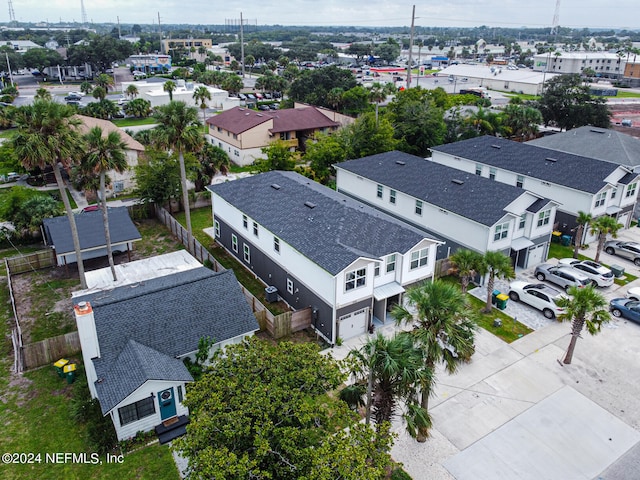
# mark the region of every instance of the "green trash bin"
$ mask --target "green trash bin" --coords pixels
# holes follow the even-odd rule
[[[76,377],[76,364],[69,364],[64,367],[64,374],[66,378],[67,384],[72,384],[74,381]]]
[[[508,295],[502,293],[496,296],[496,307],[501,310],[505,310],[509,299]]]
[[[55,361],[54,366],[58,375],[60,378],[64,378],[65,374],[64,373],[64,368],[69,362],[69,360],[62,358],[56,362]]]
[[[502,293],[498,290],[493,290],[492,295],[492,304],[495,305],[497,304],[497,297]]]
[[[561,245],[566,246],[570,246],[571,244],[572,237],[569,235],[562,235],[561,238]]]

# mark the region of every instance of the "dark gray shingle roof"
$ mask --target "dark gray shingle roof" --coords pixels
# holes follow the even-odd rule
[[[606,129],[589,126],[583,126],[566,132],[549,135],[533,140],[527,143],[536,146],[595,158],[612,162],[632,168],[640,165],[640,139],[631,136],[611,129]]]
[[[90,301],[93,309],[100,350],[100,358],[96,363],[96,370],[105,376],[101,387],[109,397],[102,409],[118,403],[140,386],[139,381],[146,376],[160,375],[166,369],[167,380],[184,378],[184,371],[168,360],[196,351],[201,337],[209,337],[216,343],[258,330],[259,326],[241,291],[233,271],[229,270],[219,273],[201,267],[153,279],[140,283],[92,293],[74,298],[75,302]],[[152,367],[148,359],[138,364],[138,371],[131,375],[119,374],[121,369],[117,364],[121,361],[131,364],[139,357],[143,348],[129,345],[131,340],[158,353],[154,356],[160,365],[158,368]]]
[[[273,171],[237,180],[207,187],[211,191],[218,195],[287,243],[318,265],[334,275],[340,272],[359,257],[379,258],[390,253],[405,252],[425,238],[424,233],[364,204],[293,172]]]
[[[445,153],[492,166],[552,183],[561,185],[585,192],[596,193],[606,185],[604,179],[616,169],[619,165],[600,160],[558,151],[553,151],[527,143],[525,144],[490,136],[483,136],[449,144],[433,147],[432,150]]]
[[[76,224],[80,241],[81,251],[106,246],[106,242],[101,209],[90,212],[85,212],[75,215]],[[56,254],[74,253],[74,247],[68,217],[65,215],[52,218],[44,219],[43,223],[47,242],[55,247]],[[141,236],[130,217],[126,207],[108,208],[111,243],[113,245],[140,240]]]
[[[397,151],[392,151],[341,163],[337,167],[369,179],[456,214],[487,226],[492,226],[504,216],[506,206],[525,193],[523,189],[491,180],[480,176],[435,163],[413,155]],[[549,200],[542,200],[547,204]]]

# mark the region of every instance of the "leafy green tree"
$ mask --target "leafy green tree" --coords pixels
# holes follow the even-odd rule
[[[473,110],[468,110],[467,114],[466,121],[475,131],[478,136],[487,135],[497,135],[500,131],[500,116],[481,107]]]
[[[3,195],[0,204],[0,218],[12,223],[16,230],[21,235],[27,232],[37,232],[41,225],[43,219],[63,215],[64,213],[64,206],[50,195],[33,189],[20,186],[14,186]]]
[[[69,166],[77,162],[83,153],[83,142],[77,128],[81,121],[73,117],[75,110],[67,106],[50,101],[37,100],[30,106],[20,107],[16,113],[17,132],[13,139],[13,146],[24,167],[29,170],[38,167],[42,169],[48,166],[52,167],[69,222],[76,256],[81,286],[82,290],[87,287],[77,228],[60,169],[60,165]]]
[[[221,88],[227,91],[232,94],[237,95],[244,86],[242,78],[238,75],[231,73],[227,73],[222,79]]]
[[[598,240],[595,261],[599,262],[600,255],[609,234],[613,238],[617,238],[617,232],[624,226],[618,222],[616,218],[605,215],[603,215],[592,220],[590,224],[590,231],[591,235],[597,235]]]
[[[576,220],[577,227],[576,230],[575,245],[574,247],[573,258],[577,259],[580,246],[582,245],[585,230],[590,223],[592,222],[593,218],[591,214],[583,211],[579,211]]]
[[[348,115],[356,116],[370,109],[369,102],[370,93],[368,89],[362,86],[356,86],[344,92],[341,99],[342,107],[343,112]]]
[[[136,181],[135,195],[141,199],[144,203],[153,203],[165,207],[171,200],[180,198],[180,190],[181,186],[180,169],[179,163],[175,155],[169,156],[167,153],[151,149],[146,149],[145,160],[140,161],[138,165],[134,167],[134,177]]]
[[[345,147],[346,158],[361,158],[367,156],[394,150],[397,146],[397,142],[394,138],[394,131],[393,127],[387,118],[382,118],[376,123],[374,112],[363,113],[353,124],[343,128],[342,136]]]
[[[383,61],[388,64],[395,62],[398,58],[400,56],[401,48],[400,44],[392,38],[388,38],[386,42],[379,44],[374,48],[372,53],[377,56]]]
[[[423,351],[415,343],[411,335],[403,332],[387,339],[380,333],[369,339],[365,345],[358,349],[354,349],[349,352],[347,359],[351,374],[355,377],[355,384],[345,389],[355,389],[367,392],[366,409],[367,407],[366,420],[368,424],[371,414],[377,426],[381,426],[386,422],[391,422],[402,404],[406,405],[406,413],[402,416],[406,417],[409,433],[415,438],[416,432],[415,425],[430,428],[426,411],[422,410],[417,399],[423,385],[432,383],[432,371],[426,369],[423,360]]]
[[[353,413],[340,401],[327,403],[326,393],[338,387],[346,377],[331,356],[321,355],[317,346],[308,343],[302,344],[283,342],[276,344],[252,338],[239,344],[231,345],[212,354],[211,366],[198,381],[191,385],[185,401],[190,410],[191,421],[187,428],[187,434],[175,442],[175,447],[189,462],[191,477],[218,480],[244,480],[250,478],[270,478],[283,480],[306,479],[329,480],[384,479],[390,463],[388,453],[390,438],[387,427],[378,432],[354,420]]]
[[[80,91],[86,94],[87,94],[91,93],[93,89],[93,85],[88,81],[86,81],[86,80],[82,82],[80,86]]]
[[[420,404],[423,411],[428,413],[428,401],[435,383],[435,367],[441,363],[450,374],[455,373],[460,363],[469,359],[473,353],[476,324],[473,320],[473,313],[469,308],[464,294],[456,286],[438,280],[434,280],[408,290],[405,296],[406,305],[396,305],[391,312],[398,323],[413,325],[411,333],[423,350],[423,359],[425,368],[432,373],[429,380],[422,385],[421,400]],[[426,441],[430,424],[430,420],[427,413],[427,421],[418,428],[417,439],[420,443]]]
[[[200,86],[195,89],[193,94],[193,98],[196,103],[199,103],[203,116],[203,123],[206,129],[206,124],[205,111],[207,107],[207,100],[211,101],[211,94],[209,90],[206,86]]]
[[[96,118],[107,119],[111,119],[119,113],[119,109],[114,102],[105,98],[97,102],[92,102],[82,109],[82,114]],[[100,87],[97,87],[96,90],[100,89]]]
[[[511,258],[498,251],[487,251],[483,256],[482,261],[477,264],[477,273],[481,275],[488,275],[486,305],[483,312],[491,312],[492,308],[491,302],[496,278],[501,279],[515,279],[515,272],[511,263]]]
[[[22,55],[22,59],[26,68],[37,69],[41,72],[47,67],[60,65],[64,65],[65,61],[57,51],[44,48],[35,48],[25,51]]]
[[[584,85],[579,75],[560,75],[545,82],[543,93],[538,101],[538,107],[544,119],[545,125],[552,124],[562,129],[567,130],[586,125],[591,125],[608,129],[610,125],[610,112],[604,98],[591,95],[588,85]]]
[[[104,100],[106,98],[107,92],[105,88],[101,86],[97,86],[93,89],[92,96],[100,101]]]
[[[347,53],[356,57],[356,63],[360,64],[371,55],[372,51],[372,45],[368,43],[361,43],[353,42],[347,49]]]
[[[150,102],[141,98],[137,98],[124,105],[123,109],[125,114],[133,116],[137,118],[145,118],[151,115],[152,111],[151,104]]]
[[[230,160],[227,154],[222,148],[206,143],[203,147],[197,154],[197,161],[195,164],[196,173],[194,182],[196,192],[204,191],[206,185],[210,183],[212,178],[219,172],[225,175],[228,173],[230,166]]]
[[[261,148],[262,153],[266,155],[266,159],[257,160],[255,164],[258,169],[258,171],[263,172],[274,170],[293,170],[295,166],[295,158],[290,146],[284,140],[275,140],[266,147]]]
[[[338,134],[319,134],[314,142],[307,142],[304,160],[308,162],[316,180],[326,185],[332,175],[336,175],[332,165],[345,161],[347,159],[345,150],[345,146],[342,140],[342,135]]]
[[[307,70],[302,71],[299,75],[291,84],[289,88],[288,95],[293,102],[301,102],[324,107],[331,108],[328,99],[328,92],[335,88],[341,88],[344,92],[358,86],[355,78],[350,71],[338,68],[335,66],[330,66],[321,69]]]
[[[174,82],[170,80],[167,80],[163,85],[163,91],[167,92],[169,95],[169,99],[171,103],[173,100],[173,93],[176,89],[178,85]]]
[[[558,316],[560,321],[572,321],[571,338],[570,343],[563,361],[564,364],[571,364],[573,355],[578,338],[580,337],[585,325],[589,334],[594,335],[600,331],[602,324],[610,321],[610,315],[608,309],[608,303],[602,294],[597,291],[592,285],[583,288],[571,287],[568,289],[569,296],[563,296],[556,300],[557,305],[566,311]]]
[[[501,115],[503,125],[509,137],[527,140],[534,138],[538,131],[538,125],[543,124],[543,118],[541,112],[536,108],[524,105],[519,105],[509,104],[505,106]]]
[[[127,148],[119,133],[115,131],[105,132],[99,127],[93,127],[85,136],[85,140],[88,148],[85,160],[86,168],[94,171],[99,177],[100,194],[102,209],[103,224],[107,249],[108,260],[114,281],[117,281],[117,277],[114,264],[110,233],[106,195],[106,175],[108,171],[113,170],[119,173],[123,173],[128,167],[125,152]]]
[[[96,88],[101,87],[107,92],[115,86],[113,77],[110,75],[102,73],[97,76],[94,81]]]
[[[196,152],[200,150],[204,142],[200,129],[196,108],[187,106],[184,102],[179,101],[175,102],[171,101],[168,105],[164,105],[157,108],[154,114],[160,125],[155,130],[155,137],[159,145],[178,154],[185,216],[185,222],[187,227],[189,244],[191,245],[192,231],[186,173],[184,157],[185,152]]]
[[[67,56],[68,64],[73,65],[81,65],[87,63],[91,65],[94,70],[103,72],[110,68],[113,62],[123,60],[134,53],[134,46],[129,41],[116,39],[112,37],[104,35],[91,35],[88,44],[81,44],[71,45],[67,51]],[[156,48],[159,50],[159,43]],[[65,62],[58,62],[60,65]],[[141,42],[145,42],[141,37]]]
[[[474,251],[466,249],[459,249],[448,258],[457,270],[457,274],[461,282],[461,289],[463,293],[466,293],[469,284],[473,276],[477,274],[478,265],[482,263],[482,255]]]

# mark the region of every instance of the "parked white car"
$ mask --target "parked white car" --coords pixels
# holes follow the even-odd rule
[[[640,287],[633,287],[628,289],[627,293],[625,295],[626,298],[638,301],[640,301]]]
[[[522,281],[515,281],[510,284],[509,291],[509,296],[512,301],[520,301],[529,305],[541,311],[546,318],[552,319],[565,312],[565,310],[556,304],[556,300],[566,295],[558,290],[545,284],[533,284]]]
[[[566,266],[579,271],[590,279],[593,285],[599,287],[610,287],[614,282],[614,275],[610,269],[596,262],[589,260],[580,260],[572,258],[564,258],[559,260],[559,265]]]

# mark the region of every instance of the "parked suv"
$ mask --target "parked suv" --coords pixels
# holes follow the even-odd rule
[[[564,309],[557,306],[556,300],[564,296],[564,294],[554,288],[544,284],[532,284],[522,281],[515,281],[510,284],[509,296],[512,301],[520,301],[529,305],[541,311],[546,318],[552,319],[563,313]]]
[[[538,280],[542,281],[546,280],[560,286],[566,290],[573,286],[580,288],[582,288],[590,284],[591,280],[586,276],[573,268],[564,266],[554,266],[550,264],[542,264],[535,268],[535,275]]]
[[[604,249],[607,254],[613,255],[617,255],[628,259],[633,261],[635,265],[640,266],[640,244],[634,242],[614,241],[609,241],[605,243]]]
[[[559,260],[559,265],[567,266],[580,271],[582,273],[591,279],[593,286],[606,287],[611,286],[614,282],[614,276],[612,272],[609,268],[603,266],[596,262],[589,260],[580,260],[572,258],[564,258]]]

